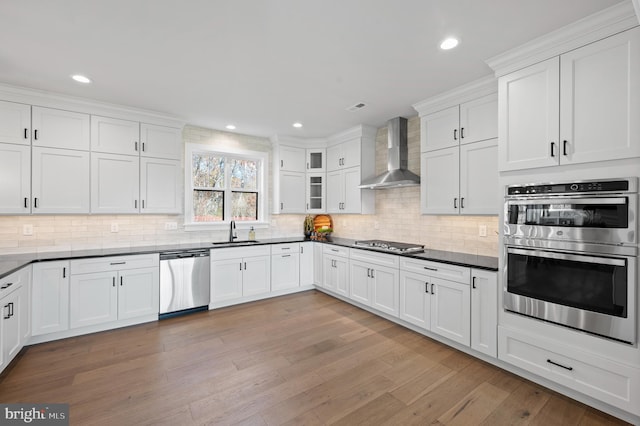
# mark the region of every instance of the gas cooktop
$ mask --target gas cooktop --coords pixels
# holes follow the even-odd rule
[[[392,253],[410,253],[421,252],[425,249],[423,245],[413,244],[394,242],[379,240],[365,240],[361,241],[356,241],[354,245]]]

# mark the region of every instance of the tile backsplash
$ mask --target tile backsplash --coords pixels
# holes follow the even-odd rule
[[[33,215],[29,216],[0,216],[0,254],[25,252],[117,247],[179,243],[222,241],[227,237],[227,231],[208,231],[188,232],[184,230],[182,215],[57,215],[45,216]],[[333,215],[335,236],[360,239],[383,239],[424,244],[426,248],[457,251],[481,255],[498,256],[498,219],[494,216],[422,216],[419,211],[419,186],[376,191],[376,215]],[[247,149],[268,152],[271,158],[271,145],[269,139],[190,126],[186,126],[183,132],[184,142],[225,146],[234,145]],[[301,235],[304,215],[272,215],[269,229],[256,229],[257,239]],[[419,174],[419,119],[415,117],[409,120],[409,168]],[[385,170],[387,158],[387,137],[386,128],[380,128],[378,132],[376,143],[376,168],[379,173]],[[32,225],[33,235],[23,235],[24,225]],[[487,237],[479,237],[479,226],[487,226]],[[167,230],[165,224],[176,222],[178,230]],[[269,179],[269,194],[272,187],[271,173],[267,171]],[[112,232],[112,225],[117,225],[117,232]],[[242,233],[247,231],[238,230],[241,238],[246,237]]]

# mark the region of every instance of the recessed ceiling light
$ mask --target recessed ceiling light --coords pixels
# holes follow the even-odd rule
[[[91,79],[85,76],[80,74],[75,74],[77,75],[72,75],[71,78],[77,82],[86,84],[91,83]]]
[[[452,49],[458,45],[459,44],[459,40],[455,38],[447,38],[440,44],[440,48],[443,50],[447,50]]]
[[[235,130],[236,128],[236,126],[232,124],[229,124],[225,126],[227,128],[225,129],[231,130]]]
[[[293,127],[298,128],[299,128],[303,127],[302,123],[298,122],[294,122],[296,123],[293,123]]]

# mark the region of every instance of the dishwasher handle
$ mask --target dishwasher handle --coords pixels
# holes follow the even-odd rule
[[[197,251],[179,251],[160,253],[160,260],[166,260],[179,259],[199,257],[209,257],[209,250],[199,250]]]

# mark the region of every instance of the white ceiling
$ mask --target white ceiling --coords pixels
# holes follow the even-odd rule
[[[491,73],[484,60],[623,0],[237,0],[0,0],[0,82],[163,112],[183,118],[187,123],[217,129],[234,122],[239,133],[263,136],[284,135],[322,138],[361,123],[381,127],[390,117],[415,115],[412,104]],[[451,51],[439,51],[439,41],[452,34],[460,38],[461,46]],[[68,77],[81,72],[95,81],[89,86],[78,85]],[[346,108],[361,101],[368,107],[349,113]],[[295,120],[304,123],[303,129],[291,128]]]

